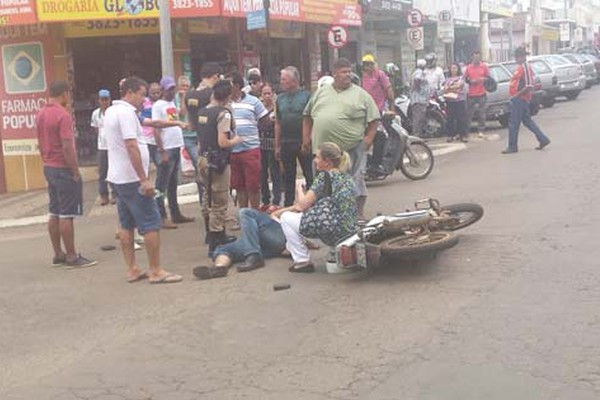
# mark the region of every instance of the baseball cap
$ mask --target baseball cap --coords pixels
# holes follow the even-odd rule
[[[253,67],[255,68],[252,68],[248,69],[247,74],[248,78],[249,77],[252,75],[259,75],[257,76],[261,77],[261,72],[259,68]]]
[[[101,89],[100,91],[99,89],[98,96],[100,98],[110,98],[111,96],[110,91],[106,89]]]
[[[172,88],[177,86],[174,78],[170,76],[164,76],[160,81],[160,85],[163,91],[166,90],[168,90]]]
[[[525,56],[530,54],[526,49],[524,46],[520,46],[515,49],[514,54],[516,56]]]
[[[375,59],[373,55],[371,54],[367,54],[362,57],[362,61],[363,63],[367,62],[371,63],[375,63]]]

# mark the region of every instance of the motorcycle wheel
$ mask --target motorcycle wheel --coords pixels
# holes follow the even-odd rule
[[[416,142],[408,144],[408,148],[404,152],[399,162],[398,167],[406,177],[412,180],[420,180],[426,178],[432,171],[434,164],[434,157],[432,151],[425,143]]]
[[[455,217],[458,221],[453,221],[443,222],[438,225],[441,230],[453,231],[465,228],[477,222],[483,217],[484,213],[483,207],[478,204],[472,203],[462,203],[458,204],[453,204],[442,207],[442,210],[448,212],[451,217]]]
[[[381,255],[390,258],[399,258],[437,252],[453,247],[459,242],[459,237],[450,232],[439,231],[433,232],[426,235],[418,236],[411,236],[411,235],[395,237],[381,242],[380,247]]]
[[[446,119],[440,112],[428,110],[426,114],[426,123],[423,129],[422,138],[436,138],[441,137],[445,134],[446,130]]]

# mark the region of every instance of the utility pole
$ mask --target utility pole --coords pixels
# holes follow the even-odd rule
[[[271,43],[270,26],[271,26],[270,19],[270,4],[271,6],[270,0],[263,0],[263,6],[265,14],[266,22],[266,29],[267,51],[267,59],[265,63],[264,69],[266,77],[266,81],[271,81],[271,56],[272,58],[271,51],[272,51],[271,47]]]
[[[170,14],[169,4],[169,0],[159,0],[159,19],[160,39],[162,76],[170,76],[174,77],[174,68],[173,51],[172,34]]]

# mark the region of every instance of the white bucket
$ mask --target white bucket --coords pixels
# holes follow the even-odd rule
[[[340,268],[338,267],[336,262],[330,261],[332,262],[327,261],[329,262],[326,262],[326,268],[328,273],[331,274],[335,274],[348,273],[352,272],[351,270],[347,269]]]

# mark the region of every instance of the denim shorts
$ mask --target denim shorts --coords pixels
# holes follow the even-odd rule
[[[117,194],[117,207],[120,225],[122,229],[128,230],[132,230],[137,227],[141,236],[149,232],[160,230],[162,222],[158,207],[154,198],[145,196],[139,193],[140,183],[137,182],[122,184],[114,184],[113,187]]]
[[[70,169],[44,166],[44,174],[48,184],[49,204],[49,215],[62,218],[71,218],[83,215],[83,197],[81,180],[75,181],[72,173]]]

